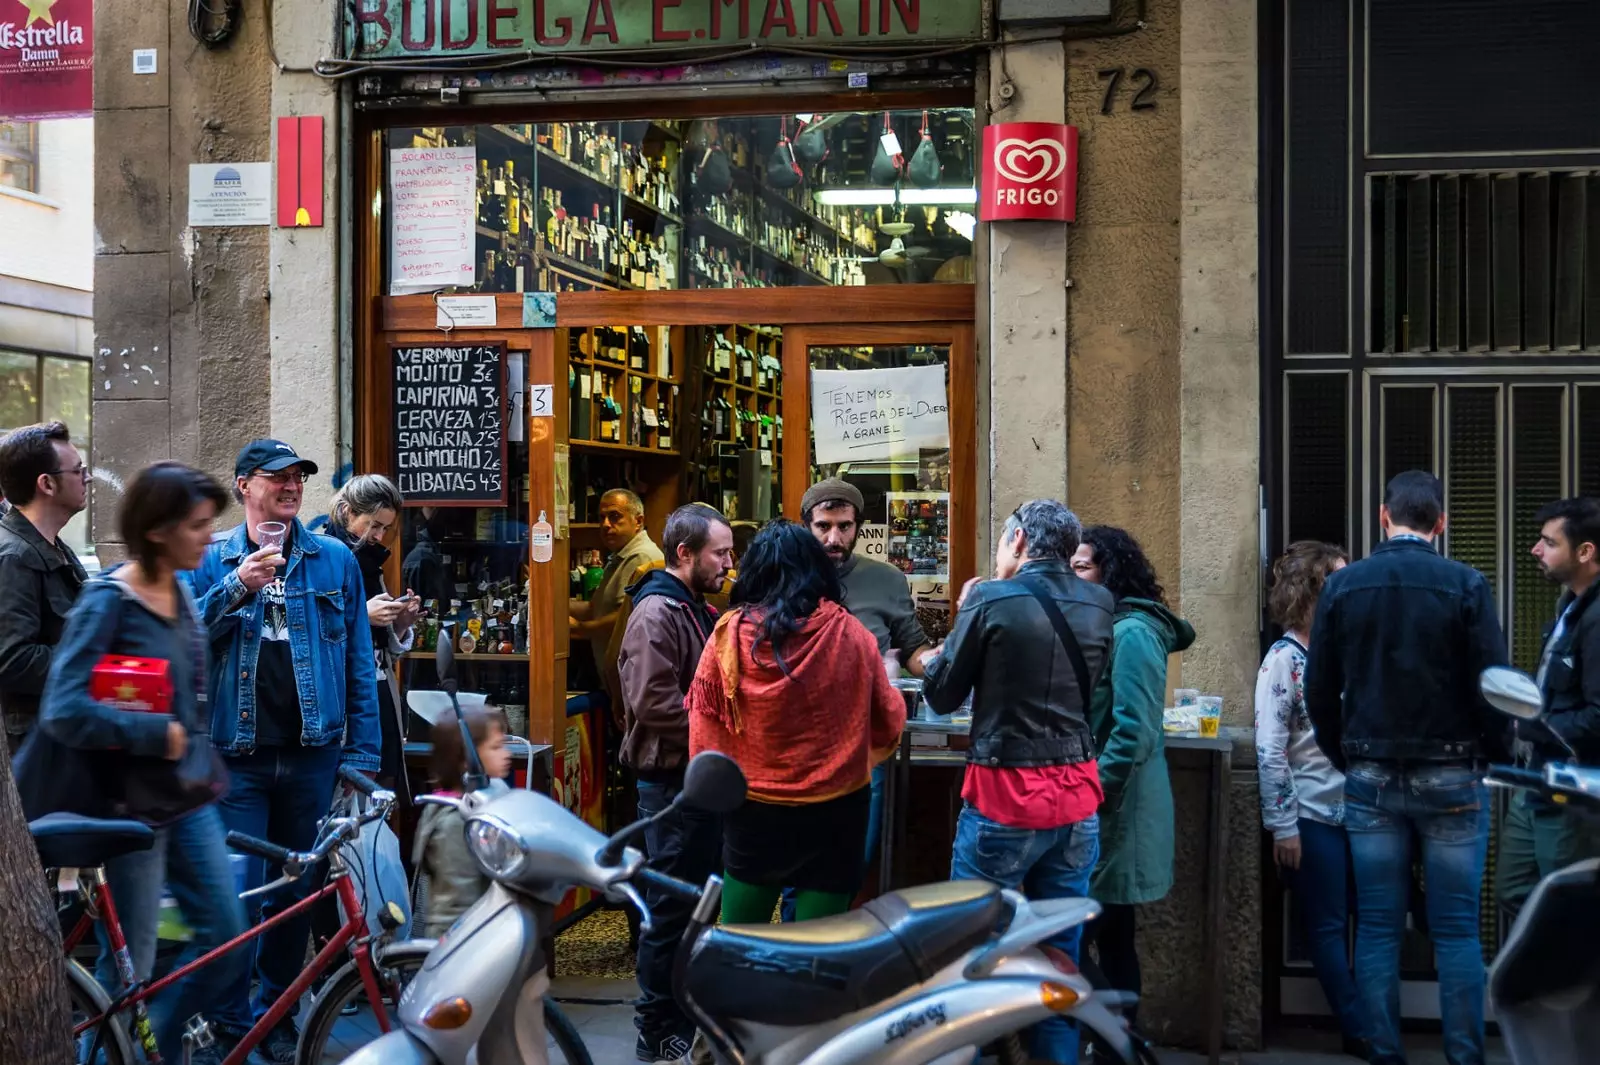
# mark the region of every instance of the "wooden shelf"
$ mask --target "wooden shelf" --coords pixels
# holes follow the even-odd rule
[[[569,439],[569,446],[576,451],[591,451],[607,453],[616,453],[643,456],[678,457],[680,453],[676,450],[650,448],[606,441],[593,441],[577,439]]]
[[[485,654],[479,653],[469,654],[455,653],[455,661],[476,662],[524,663],[530,662],[530,655],[525,653],[521,654]],[[414,651],[405,653],[401,657],[408,660],[434,661],[436,656],[434,651]]]

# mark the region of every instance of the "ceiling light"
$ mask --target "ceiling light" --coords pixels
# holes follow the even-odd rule
[[[862,188],[847,188],[819,189],[812,194],[818,204],[845,206],[893,205],[896,201],[895,190],[888,188]],[[968,188],[902,189],[898,201],[903,205],[960,205],[976,203],[976,189]]]

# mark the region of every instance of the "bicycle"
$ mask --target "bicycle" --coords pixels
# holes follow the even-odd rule
[[[78,889],[86,910],[64,938],[68,990],[73,1012],[74,1035],[79,1065],[137,1065],[139,1049],[147,1065],[166,1065],[155,1044],[146,1005],[153,996],[331,896],[339,898],[346,921],[272,1007],[227,1055],[223,1065],[241,1065],[320,977],[330,972],[343,952],[351,958],[331,974],[308,1011],[295,1057],[299,1065],[323,1065],[344,1005],[364,997],[381,1032],[387,1033],[395,1024],[390,1012],[436,943],[420,940],[389,942],[387,937],[404,923],[404,912],[392,901],[377,915],[381,932],[373,934],[340,847],[359,838],[362,827],[386,817],[396,797],[355,770],[341,769],[340,777],[373,800],[360,815],[325,818],[312,851],[296,852],[240,833],[228,832],[228,846],[282,866],[281,877],[240,897],[262,896],[298,880],[327,860],[328,881],[308,897],[158,980],[138,982],[103,865],[115,857],[152,847],[154,832],[141,822],[92,819],[69,814],[51,814],[29,824],[46,870],[79,870]],[[121,983],[115,1000],[71,955],[98,923],[104,927]],[[576,1029],[552,1001],[543,1004],[550,1036],[571,1065],[592,1065]],[[186,1054],[212,1043],[209,1025],[198,1017],[190,1021],[184,1039]]]

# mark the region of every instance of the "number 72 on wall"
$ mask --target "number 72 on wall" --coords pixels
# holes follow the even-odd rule
[[[1157,78],[1153,71],[1143,67],[1132,70],[1131,79],[1138,88],[1131,99],[1130,110],[1135,111],[1154,109],[1157,105],[1153,95],[1157,87]],[[1097,71],[1098,78],[1107,83],[1100,111],[1106,115],[1113,113],[1118,88],[1127,68],[1110,68]]]

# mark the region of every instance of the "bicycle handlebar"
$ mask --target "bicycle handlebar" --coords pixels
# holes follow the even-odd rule
[[[268,861],[283,865],[291,864],[296,856],[293,852],[286,848],[236,831],[228,831],[225,840],[226,844],[234,850],[253,854]]]
[[[377,783],[360,771],[348,765],[341,765],[338,770],[338,775],[342,780],[371,799],[380,789]]]
[[[386,791],[355,771],[350,771],[359,777],[364,787],[352,780],[352,784],[374,799],[372,804],[359,816],[334,818],[327,822],[322,841],[310,852],[299,852],[238,832],[229,831],[224,841],[234,850],[252,854],[284,867],[284,877],[295,879],[306,869],[322,861],[341,844],[357,837],[362,827],[386,817],[394,801],[394,793]],[[345,769],[341,768],[339,775],[346,780]]]

